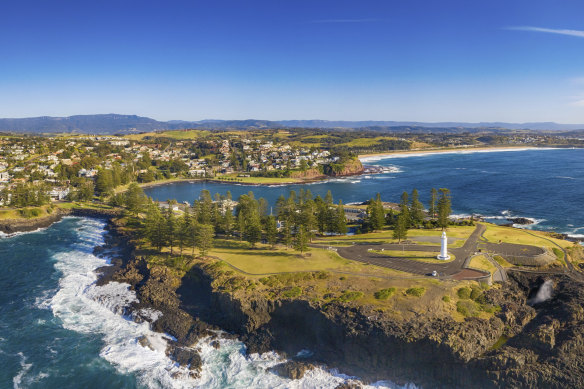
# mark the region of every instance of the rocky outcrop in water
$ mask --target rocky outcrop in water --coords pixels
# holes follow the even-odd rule
[[[528,225],[536,223],[534,221],[534,220],[528,218],[520,217],[516,217],[512,218],[507,218],[506,220],[513,223],[513,224],[524,225]]]
[[[324,165],[324,174],[328,176],[334,177],[345,176],[349,176],[361,174],[364,172],[364,168],[361,162],[357,157],[353,159],[349,159],[341,163],[336,163]]]

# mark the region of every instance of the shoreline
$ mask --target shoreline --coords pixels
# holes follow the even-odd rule
[[[213,289],[213,273],[198,265],[188,271],[192,276],[183,279],[182,295],[175,295],[178,291],[170,274],[147,265],[145,259],[132,253],[124,257],[118,268],[100,276],[99,283],[113,281],[129,283],[139,299],[131,308],[132,316],[139,317],[140,309],[154,309],[163,313],[160,319],[151,322],[153,331],[171,334],[176,340],[169,343],[169,353],[179,365],[188,367],[196,378],[204,363],[196,352],[190,352],[193,343],[219,329],[245,344],[248,355],[255,353],[275,352],[284,357],[280,366],[287,368],[275,374],[292,379],[302,378],[305,372],[319,366],[336,370],[357,378],[363,384],[384,380],[412,383],[416,385],[433,386],[440,382],[451,382],[456,386],[475,387],[502,382],[519,386],[531,386],[535,383],[563,381],[565,374],[551,375],[545,371],[536,370],[540,365],[513,366],[509,375],[498,363],[498,358],[514,359],[514,353],[503,348],[492,352],[484,359],[480,359],[489,348],[506,333],[519,337],[531,331],[522,323],[514,323],[515,317],[530,317],[526,321],[538,325],[543,324],[525,313],[531,314],[526,291],[543,283],[541,275],[525,273],[512,274],[513,281],[504,288],[504,293],[495,291],[497,300],[511,316],[508,321],[502,315],[479,322],[471,319],[460,322],[445,318],[430,318],[430,326],[425,319],[406,321],[382,315],[365,306],[353,307],[338,303],[331,303],[326,307],[301,299],[278,299],[273,302],[257,296],[249,295],[249,302],[244,296]],[[457,373],[453,374],[434,363],[434,357],[446,360],[454,366]],[[558,290],[564,290],[570,282],[564,275],[552,275]],[[296,358],[298,349],[309,349],[315,354],[306,359]],[[435,335],[443,333],[450,335],[464,334],[459,341],[450,341]],[[519,368],[538,373],[536,377],[518,374]],[[386,353],[389,348],[403,351],[398,358]],[[480,360],[497,374],[489,374],[476,362]],[[115,234],[119,232],[114,224],[109,226],[109,232]],[[211,343],[218,345],[219,336],[215,333]],[[341,355],[337,351],[341,347],[348,352]],[[422,373],[411,366],[423,366]],[[124,240],[129,238],[121,233],[118,238]],[[175,350],[190,350],[186,355]],[[570,302],[577,303],[579,298],[573,297]],[[294,375],[289,374],[286,369],[292,370]],[[546,359],[547,365],[555,367]]]
[[[299,179],[296,181],[284,182],[262,183],[243,182],[235,181],[222,180],[214,178],[182,178],[167,180],[155,181],[147,183],[142,183],[138,185],[143,189],[166,185],[170,184],[190,182],[206,182],[224,184],[246,186],[254,186],[258,187],[267,186],[275,186],[298,185],[312,184],[314,183],[325,182],[330,179],[360,176],[367,173],[359,173],[355,173],[336,176],[330,176],[324,175],[307,179]]]
[[[527,151],[534,150],[551,150],[564,149],[564,147],[541,147],[519,146],[511,146],[509,147],[479,147],[457,148],[425,149],[389,152],[380,153],[362,154],[358,155],[358,158],[363,162],[377,161],[382,159],[411,157],[441,154],[465,154],[485,152]]]
[[[120,210],[112,209],[98,209],[76,208],[66,209],[58,208],[55,212],[49,215],[41,217],[26,219],[27,218],[17,219],[8,219],[0,221],[0,233],[10,236],[17,233],[26,232],[32,232],[40,229],[47,228],[60,221],[65,217],[70,216],[85,217],[105,219],[110,219],[121,214]]]
[[[515,318],[531,317],[523,311],[531,309],[526,305],[529,290],[541,284],[541,275],[525,273],[514,274],[513,282],[503,290],[514,297],[510,299],[501,292],[496,299],[511,316],[507,322],[504,315],[479,322],[472,320],[458,322],[443,318],[421,317],[417,320],[405,321],[389,316],[384,316],[365,306],[355,307],[335,303],[324,306],[301,299],[293,300],[282,298],[274,301],[254,296],[248,302],[243,296],[212,289],[213,274],[198,266],[188,272],[193,276],[184,278],[179,294],[171,273],[158,269],[150,268],[144,258],[135,253],[130,237],[114,220],[106,226],[107,233],[104,244],[93,249],[98,254],[117,247],[121,251],[111,258],[113,266],[101,267],[94,270],[98,276],[97,285],[104,285],[112,281],[129,283],[139,300],[124,312],[136,320],[149,321],[153,332],[171,334],[176,340],[168,343],[167,350],[172,360],[188,370],[192,378],[198,377],[203,363],[198,352],[192,350],[192,345],[207,336],[211,336],[213,344],[218,345],[221,338],[215,331],[222,330],[247,346],[248,355],[254,353],[275,352],[283,356],[282,367],[294,369],[293,379],[301,378],[305,372],[319,366],[340,371],[358,378],[363,384],[381,380],[404,381],[423,386],[434,386],[440,382],[452,382],[455,386],[480,387],[486,383],[501,382],[519,386],[532,386],[536,383],[565,382],[564,370],[554,376],[544,371],[537,370],[540,362],[522,367],[529,373],[538,372],[537,376],[520,375],[517,367],[512,365],[511,373],[506,374],[497,361],[501,358],[513,359],[515,354],[502,348],[487,355],[486,359],[481,359],[485,352],[508,331],[516,337],[531,335],[531,330],[514,322]],[[554,279],[557,290],[569,293],[569,304],[577,304],[581,300],[569,288],[571,281],[556,273]],[[141,310],[152,308],[162,313],[161,317],[152,321],[140,314]],[[457,373],[443,369],[433,362],[435,357],[449,362]],[[310,349],[316,354],[308,359],[296,358],[298,349]],[[538,328],[547,324],[538,318],[530,318],[526,321]],[[500,376],[486,373],[477,362],[488,366]],[[558,305],[548,303],[545,313],[552,315]],[[401,350],[397,358],[387,353],[388,349]],[[567,315],[556,314],[552,316],[565,323]],[[546,358],[542,363],[551,368],[557,368]],[[464,334],[459,341],[451,342],[455,334]],[[148,347],[148,338],[139,338],[140,343]],[[92,216],[84,215],[92,218],[104,212],[100,209]],[[442,338],[436,335],[443,333],[452,336]],[[346,350],[347,354],[338,354],[339,348]],[[286,371],[276,374],[286,378]],[[461,354],[469,361],[460,361]],[[422,373],[415,368],[422,366]]]

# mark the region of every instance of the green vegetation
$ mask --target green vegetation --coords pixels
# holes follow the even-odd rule
[[[477,308],[477,305],[473,302],[475,301],[467,300],[461,300],[456,303],[457,311],[465,317],[474,317],[479,316],[480,312]]]
[[[558,259],[558,260],[563,261],[565,256],[564,251],[556,247],[553,247],[552,250],[555,255]]]
[[[445,294],[442,298],[442,302],[443,301],[447,303],[449,303],[451,300],[450,296],[446,295]]]
[[[492,257],[500,266],[505,267],[513,267],[513,265],[505,260],[504,258],[499,255],[496,255]]]
[[[477,269],[486,271],[492,274],[493,273],[497,270],[496,266],[491,263],[485,256],[486,255],[479,255],[473,257],[470,262],[470,267]]]
[[[552,248],[557,244],[562,247],[565,248],[572,246],[571,242],[564,240],[555,238],[548,235],[544,232],[536,231],[531,230],[527,231],[523,229],[487,224],[487,229],[483,236],[490,242],[496,243],[503,242],[517,244],[521,244]]]
[[[439,188],[439,197],[437,205],[438,219],[438,225],[443,229],[447,228],[449,221],[449,217],[451,213],[451,206],[450,191],[445,188]]]
[[[374,297],[379,300],[385,300],[392,296],[395,293],[396,289],[397,288],[390,287],[392,288],[387,288],[379,290],[380,291],[375,292]]]
[[[467,287],[463,287],[463,288],[458,289],[457,294],[460,299],[470,299],[471,291],[471,289]]]
[[[338,299],[339,301],[344,302],[348,302],[356,300],[362,297],[363,297],[363,293],[358,291],[344,291],[340,297]]]
[[[20,208],[19,211],[20,215],[25,218],[32,218],[41,216],[44,213],[42,208]]]
[[[301,295],[302,294],[302,290],[300,287],[296,286],[294,286],[282,292],[282,296],[286,298],[295,298]]]
[[[491,346],[491,350],[497,350],[504,346],[507,342],[509,338],[507,336],[503,335],[501,335],[497,341]]]
[[[485,291],[489,286],[485,284],[478,285],[474,284],[469,287],[462,287],[457,290],[457,296],[459,297],[459,301],[457,301],[457,311],[465,317],[475,317],[480,316],[481,312],[484,312],[490,314],[500,311],[500,307],[492,305],[488,303],[485,295]]]
[[[423,296],[426,290],[425,288],[421,287],[410,287],[412,288],[408,288],[405,292],[406,295],[411,296],[419,297]]]

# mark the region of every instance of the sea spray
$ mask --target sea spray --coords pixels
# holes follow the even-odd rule
[[[193,376],[187,368],[180,367],[166,355],[166,348],[171,336],[152,331],[148,322],[136,322],[129,312],[130,305],[138,299],[127,283],[111,282],[102,286],[97,285],[96,269],[107,264],[109,260],[93,255],[93,248],[103,243],[103,222],[84,219],[81,228],[77,228],[78,240],[68,251],[53,254],[54,266],[62,274],[57,292],[47,303],[39,301],[39,306],[49,307],[65,328],[78,332],[100,336],[104,344],[99,353],[101,357],[112,364],[121,373],[135,375],[141,387],[154,388],[195,388],[216,389],[228,387],[235,388],[335,388],[340,384],[350,382],[354,379],[336,371],[319,368],[308,371],[302,379],[292,380],[273,374],[268,368],[287,361],[274,352],[248,355],[244,344],[238,340],[228,339],[219,335],[219,349],[211,344],[213,340],[205,337],[192,347],[200,353],[203,363],[200,377]],[[370,388],[404,388],[389,382],[382,381],[363,387]],[[138,313],[150,315],[155,321],[162,313],[153,310]],[[414,388],[413,384],[404,387]]]
[[[541,303],[548,300],[552,297],[553,291],[553,284],[552,280],[547,279],[539,288],[535,296],[527,301],[528,305],[533,305]]]

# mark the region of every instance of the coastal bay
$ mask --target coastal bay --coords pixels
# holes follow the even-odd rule
[[[146,194],[156,200],[163,201],[170,199],[191,202],[196,199],[202,189],[221,194],[230,191],[234,198],[253,190],[257,197],[264,197],[272,205],[280,195],[287,196],[290,190],[309,190],[316,195],[324,196],[328,189],[346,204],[366,201],[380,193],[384,201],[398,202],[401,192],[415,187],[420,191],[422,202],[427,205],[430,187],[446,187],[451,189],[455,214],[481,216],[492,222],[506,222],[507,218],[522,217],[533,219],[534,223],[525,227],[541,230],[563,233],[576,238],[584,237],[584,209],[580,206],[584,193],[584,149],[540,149],[522,148],[518,149],[486,149],[479,152],[452,152],[423,154],[393,154],[364,159],[364,165],[376,165],[387,168],[391,172],[330,179],[315,183],[256,187],[239,183],[184,182],[145,188]]]

